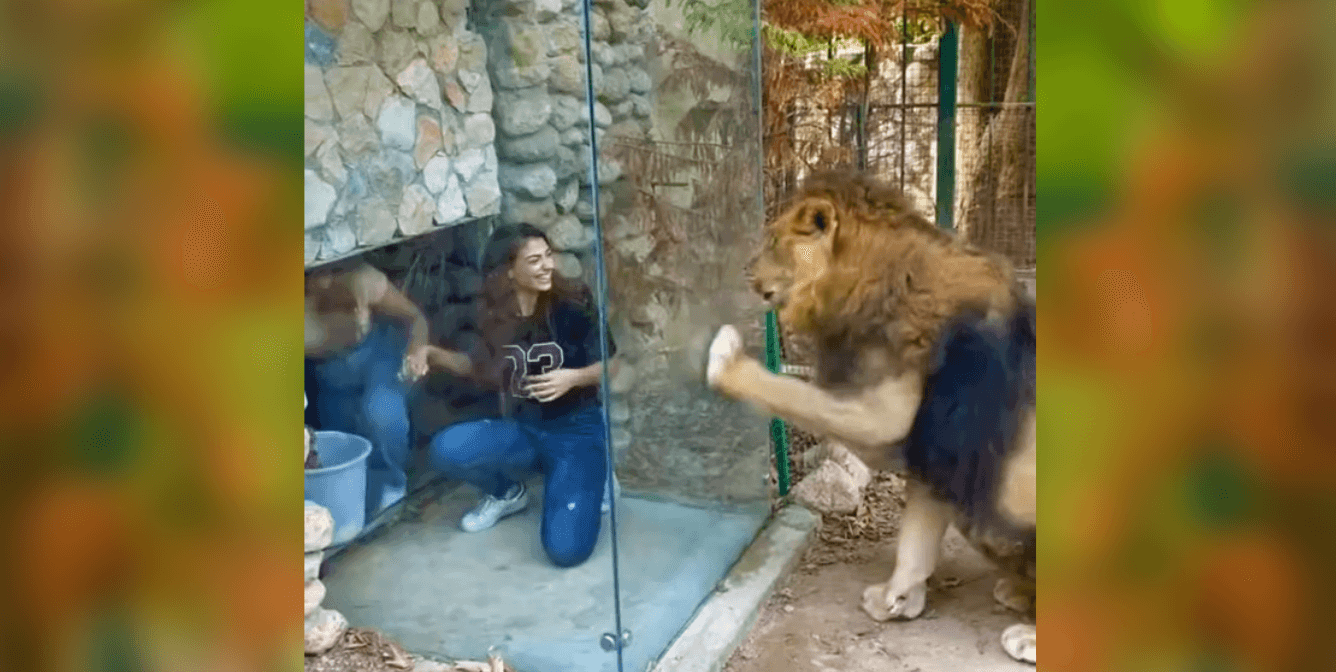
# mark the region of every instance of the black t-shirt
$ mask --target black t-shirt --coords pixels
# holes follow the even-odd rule
[[[582,306],[566,301],[557,301],[544,315],[537,313],[522,321],[511,344],[506,345],[500,354],[505,357],[502,382],[503,407],[511,417],[523,420],[550,420],[599,404],[598,386],[586,386],[574,388],[554,401],[543,404],[522,391],[527,376],[535,376],[558,368],[578,369],[600,361],[600,335],[597,312],[594,306]],[[607,358],[614,356],[617,348],[609,332]]]

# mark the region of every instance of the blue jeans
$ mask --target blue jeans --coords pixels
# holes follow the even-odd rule
[[[487,419],[458,423],[437,433],[430,442],[430,455],[433,467],[440,472],[459,478],[494,496],[502,497],[511,486],[538,470],[544,474],[544,497],[540,538],[548,556],[559,568],[580,565],[592,554],[601,526],[601,510],[607,466],[601,406],[593,406],[560,418],[544,421],[522,422],[511,419]]]
[[[377,322],[363,341],[347,353],[314,362],[314,371],[316,417],[321,429],[347,432],[367,438],[374,446],[368,462],[369,478],[374,489],[368,491],[367,514],[372,515],[402,499],[406,491],[406,467],[410,452],[410,429],[407,405],[407,388],[398,378],[407,343],[404,333],[392,324]]]

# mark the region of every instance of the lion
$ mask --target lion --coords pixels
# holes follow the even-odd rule
[[[1034,307],[1006,259],[971,246],[913,212],[899,192],[863,172],[830,170],[808,178],[784,212],[766,225],[763,247],[746,268],[753,289],[775,309],[785,330],[810,336],[818,352],[813,383],[772,373],[742,352],[741,336],[731,324],[719,329],[710,345],[705,379],[712,389],[807,430],[843,442],[872,468],[899,471],[908,478],[907,498],[891,577],[864,590],[862,609],[876,621],[917,618],[924,610],[929,577],[935,569],[945,529],[952,521],[970,542],[1009,574],[994,587],[995,600],[1034,618],[1035,467]],[[1035,629],[1033,623],[1018,623],[1002,632],[1001,645],[1013,659],[1035,663]]]

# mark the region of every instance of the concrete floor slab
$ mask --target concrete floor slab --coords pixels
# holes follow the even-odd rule
[[[538,531],[540,508],[537,504],[483,532],[468,535],[458,530],[458,518],[476,502],[477,493],[472,487],[436,485],[414,496],[399,518],[341,551],[327,566],[325,606],[341,611],[353,625],[381,628],[414,653],[439,659],[484,658],[490,646],[500,646],[508,662],[521,672],[616,671],[616,655],[599,646],[602,634],[615,631],[611,540],[608,515],[594,555],[581,566],[562,570],[550,564],[541,548]],[[770,511],[767,501],[730,509],[704,508],[642,498],[626,491],[618,505],[619,553],[622,626],[633,634],[623,653],[623,671],[644,671],[669,645],[755,537]],[[532,502],[541,502],[541,480],[531,481]]]

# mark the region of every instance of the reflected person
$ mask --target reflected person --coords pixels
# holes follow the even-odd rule
[[[367,438],[373,447],[368,466],[374,475],[384,474],[383,490],[368,490],[367,512],[369,516],[398,502],[406,494],[406,467],[411,447],[406,380],[415,380],[427,372],[428,325],[422,312],[377,269],[359,260],[342,262],[310,272],[305,285],[305,353],[311,366],[315,417],[321,429],[346,432]]]
[[[483,341],[469,354],[430,346],[429,363],[487,383],[499,391],[502,417],[464,422],[447,427],[432,437],[429,450],[433,468],[471,483],[484,493],[479,503],[462,517],[461,528],[469,533],[488,529],[504,517],[523,511],[530,501],[524,479],[536,470],[545,477],[540,541],[552,562],[564,568],[581,564],[592,554],[601,527],[601,509],[606,506],[607,458],[599,385],[601,376],[600,333],[596,309],[589,288],[556,275],[552,246],[544,233],[529,224],[499,228],[488,243],[483,260],[484,281],[478,319]],[[608,357],[617,352],[609,337]]]

